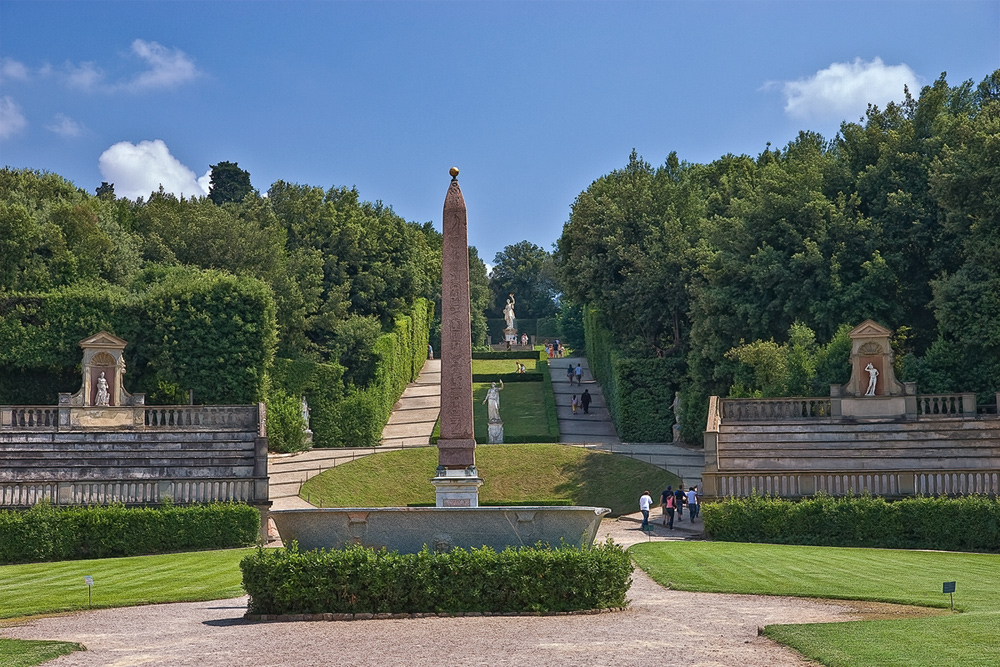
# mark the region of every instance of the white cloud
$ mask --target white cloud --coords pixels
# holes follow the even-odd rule
[[[132,51],[149,65],[150,69],[134,77],[126,86],[134,90],[173,87],[191,80],[197,77],[199,73],[191,59],[184,53],[178,49],[169,49],[154,41],[148,42],[137,38],[132,44]]]
[[[84,126],[71,118],[61,113],[57,113],[54,118],[54,122],[45,126],[47,130],[51,131],[59,135],[67,138],[80,136],[84,130]]]
[[[839,119],[863,116],[869,102],[883,107],[888,101],[902,101],[904,86],[908,86],[912,93],[919,92],[919,79],[907,64],[887,65],[877,56],[871,63],[856,58],[853,63],[835,63],[807,78],[783,83],[782,90],[786,99],[785,112],[796,119]]]
[[[170,154],[168,147],[161,139],[151,141],[142,141],[137,144],[122,142],[113,145],[100,156],[99,165],[103,180],[114,184],[117,195],[132,199],[148,196],[162,185],[165,191],[181,196],[203,196],[208,194],[208,181],[211,169],[201,178]]]
[[[110,93],[121,91],[138,92],[156,89],[172,88],[197,78],[200,74],[191,58],[178,49],[169,49],[154,41],[146,41],[137,38],[131,45],[131,52],[146,64],[147,69],[131,76],[112,83],[107,82],[103,70],[93,62],[83,62],[77,65],[67,61],[64,69],[65,79],[69,86],[83,90]]]
[[[26,66],[22,63],[9,58],[4,58],[0,63],[0,75],[5,80],[13,80],[26,81],[29,77],[28,70]]]
[[[67,62],[66,67],[66,73],[67,81],[70,86],[84,90],[89,90],[101,87],[105,75],[91,62],[85,62],[77,66]]]
[[[13,99],[8,96],[5,96],[0,99],[0,138],[6,138],[15,134],[22,130],[28,124],[20,109]]]

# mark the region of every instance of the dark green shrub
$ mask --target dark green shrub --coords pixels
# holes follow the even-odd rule
[[[46,503],[41,503],[26,511],[0,511],[0,560],[2,564],[113,557],[250,546],[258,539],[261,515],[257,509],[241,503],[217,503],[202,505],[127,508],[121,505],[58,508]]]
[[[488,547],[434,554],[426,548],[417,554],[377,551],[358,546],[340,550],[299,552],[294,543],[285,549],[259,549],[242,560],[243,586],[250,596],[248,614],[339,613],[518,612],[568,611],[626,606],[632,568],[630,559],[620,546],[610,542],[591,548],[508,548],[500,553]]]
[[[980,495],[956,497],[915,497],[892,501],[870,495],[834,497],[823,494],[797,501],[757,495],[705,504],[702,511],[706,533],[714,539],[728,541],[851,547],[952,550],[957,551],[1000,552],[1000,500]]]
[[[304,433],[305,423],[302,416],[301,399],[290,396],[280,388],[272,388],[267,403],[267,426],[268,446],[271,451],[285,453],[299,451],[307,446]]]

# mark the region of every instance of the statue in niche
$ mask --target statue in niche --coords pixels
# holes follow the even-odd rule
[[[499,393],[503,388],[503,383],[500,379],[500,386],[498,389],[496,382],[491,383],[491,387],[488,391],[483,403],[487,404],[488,412],[488,421],[492,423],[502,422],[499,411],[500,405],[500,398]]]
[[[877,378],[879,374],[878,370],[870,363],[868,363],[864,370],[868,372],[869,376],[869,381],[865,396],[874,396],[876,390]]]
[[[105,377],[105,372],[102,371],[97,380],[97,389],[95,405],[100,406],[109,406],[110,400],[110,395],[108,389],[108,383]]]
[[[515,302],[513,293],[511,293],[508,298],[503,312],[506,323],[509,330],[515,330],[516,320],[514,310],[514,304]]]

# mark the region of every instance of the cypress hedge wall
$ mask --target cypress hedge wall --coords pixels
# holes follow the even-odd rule
[[[77,342],[103,329],[129,342],[125,352],[128,365],[125,386],[131,392],[146,392],[149,404],[187,403],[187,390],[193,388],[196,402],[204,404],[245,404],[264,399],[266,368],[270,365],[276,340],[275,305],[269,288],[259,280],[212,271],[184,269],[145,273],[132,291],[104,284],[71,286],[37,294],[6,294],[0,301],[0,403],[55,405],[58,393],[79,390],[82,353]]]
[[[611,334],[601,323],[600,314],[592,308],[588,308],[584,315],[586,350],[590,369],[599,383],[620,439],[629,442],[668,442],[673,440],[672,429],[674,418],[671,404],[685,372],[684,360],[675,357],[653,358],[628,358],[615,349]]]

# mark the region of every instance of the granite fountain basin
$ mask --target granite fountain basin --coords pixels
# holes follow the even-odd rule
[[[425,544],[433,551],[445,551],[455,547],[467,548],[488,546],[500,551],[509,546],[532,546],[539,542],[551,545],[589,546],[594,542],[602,517],[610,512],[609,508],[566,506],[508,506],[502,507],[455,508],[431,507],[367,508],[329,508],[278,510],[270,512],[283,543],[297,541],[301,550],[324,548],[341,548],[356,544],[378,549],[383,547],[403,553],[418,553]]]

